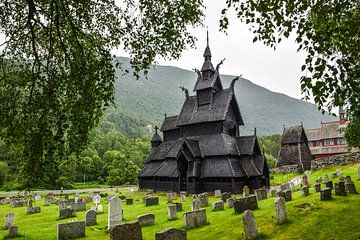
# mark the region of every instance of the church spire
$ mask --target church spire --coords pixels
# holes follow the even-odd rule
[[[209,45],[209,39],[208,30],[207,33],[207,45],[204,52],[203,56],[204,58],[204,62],[201,71],[203,73],[207,71],[215,72],[215,70],[212,64],[211,59],[211,53]]]
[[[157,147],[162,143],[162,139],[160,135],[158,133],[158,128],[159,130],[158,126],[155,126],[155,132],[151,141],[152,148]]]

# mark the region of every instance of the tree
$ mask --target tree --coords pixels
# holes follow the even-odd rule
[[[262,1],[256,0],[227,0],[227,6],[222,11],[222,16],[220,20],[220,28],[226,32],[229,23],[227,15],[230,9],[235,10],[238,18],[250,26],[250,30],[255,34],[253,42],[260,41],[275,49],[277,44],[284,38],[288,38],[291,34],[295,34],[298,51],[308,52],[304,64],[301,68],[305,75],[301,79],[301,88],[306,100],[313,94],[315,102],[323,111],[330,110],[335,106],[347,106],[354,116],[360,116],[360,33],[360,2],[356,0],[285,0],[281,1],[277,0]]]
[[[126,155],[114,150],[110,150],[112,151],[107,151],[104,158],[107,158],[107,162],[111,162],[111,163],[108,167],[109,176],[108,176],[107,180],[108,184],[113,185],[136,184],[137,182],[137,174],[138,174],[140,170],[129,158],[130,157]]]
[[[125,0],[121,3],[121,7],[117,6],[113,0],[93,0],[85,1],[63,0],[48,0],[44,1],[34,0],[21,1],[3,0],[0,4],[0,30],[5,36],[5,41],[0,44],[0,111],[2,115],[0,119],[0,137],[21,150],[22,158],[20,166],[24,187],[29,188],[47,181],[55,181],[55,174],[60,172],[58,167],[73,153],[78,153],[86,146],[89,132],[98,122],[105,107],[113,104],[115,72],[113,65],[113,57],[110,50],[117,47],[122,47],[131,54],[135,77],[143,69],[145,73],[158,55],[169,58],[179,57],[182,50],[189,46],[193,46],[195,39],[188,31],[189,27],[200,24],[203,16],[202,0],[164,1],[147,0],[143,1]]]

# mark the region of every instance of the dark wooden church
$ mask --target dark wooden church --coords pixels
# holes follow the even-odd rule
[[[195,96],[189,96],[187,89],[183,88],[186,98],[179,115],[166,117],[161,127],[163,138],[159,135],[157,127],[151,142],[152,149],[147,161],[138,176],[140,189],[151,189],[155,191],[186,191],[190,193],[208,192],[219,189],[225,192],[239,193],[245,185],[253,189],[269,186],[269,169],[265,158],[261,152],[255,130],[252,136],[240,136],[239,127],[244,124],[234,92],[235,81],[239,78],[233,79],[229,87],[224,90],[220,79],[219,66],[213,67],[208,43],[204,53],[204,61],[201,71],[197,71],[198,78],[194,88]]]

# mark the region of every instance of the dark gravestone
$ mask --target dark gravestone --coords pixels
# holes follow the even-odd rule
[[[169,228],[171,229],[167,229],[161,232],[156,233],[155,236],[155,240],[185,240],[187,239],[187,235],[185,230],[182,230],[174,228]]]
[[[71,205],[71,209],[75,210],[76,211],[85,211],[86,209],[86,203],[84,202],[80,202],[76,203],[72,203]]]
[[[250,195],[247,197],[236,198],[234,201],[234,210],[236,214],[239,214],[245,211],[246,210],[253,210],[258,208],[258,204],[257,199],[255,195]]]
[[[97,220],[96,211],[94,210],[89,210],[86,212],[85,221],[87,226],[95,225],[97,224]]]
[[[154,225],[155,219],[155,215],[153,214],[145,214],[138,216],[137,219],[140,225],[143,226],[149,226]]]
[[[333,182],[331,181],[327,181],[326,183],[325,181],[326,188],[330,188],[333,189]]]
[[[40,213],[41,212],[41,208],[38,206],[36,207],[28,207],[27,210],[26,214],[33,214]]]
[[[85,237],[85,221],[75,221],[71,222],[58,224],[58,240],[65,240],[69,239]]]
[[[345,187],[346,191],[350,194],[357,194],[357,192],[354,182],[351,181],[350,183],[345,183]]]
[[[345,196],[347,195],[345,189],[345,183],[343,182],[338,182],[336,183],[335,184],[335,195],[340,196]]]
[[[138,221],[133,221],[135,222],[130,222],[122,224],[115,225],[110,228],[110,240],[142,240],[142,230],[140,225]]]
[[[177,211],[182,211],[182,203],[179,203],[177,202],[173,204],[177,205],[176,206],[176,211],[179,212]]]
[[[126,196],[122,195],[121,195],[118,197],[122,200],[125,200],[126,198]]]
[[[148,206],[158,205],[159,203],[159,198],[157,197],[147,197],[149,198],[145,198],[145,205]]]
[[[18,227],[14,225],[12,226],[10,226],[8,230],[8,238],[14,238],[18,237]]]
[[[127,198],[126,201],[126,205],[133,205],[133,199],[131,198]]]
[[[256,189],[255,192],[255,194],[258,200],[262,200],[267,199],[267,191],[264,189]]]
[[[286,190],[285,192],[284,190],[285,200],[286,202],[291,201],[292,201],[292,191],[290,190]]]
[[[227,199],[231,198],[231,193],[230,193],[224,192],[226,193],[222,193],[221,196],[222,201],[225,202],[227,201]]]
[[[320,200],[322,201],[327,200],[331,200],[332,196],[331,198],[331,193],[332,189],[330,188],[323,188],[325,189],[321,189],[320,194]]]
[[[309,195],[309,187],[308,186],[304,186],[300,188],[300,190],[303,197],[304,195],[304,197]]]
[[[65,209],[60,209],[59,212],[59,219],[64,219],[74,217],[76,217],[76,213],[75,210],[67,208]]]
[[[68,199],[67,202],[68,205],[70,205],[74,203],[75,203],[75,199],[73,197],[72,199]]]
[[[320,192],[321,188],[321,184],[319,183],[318,183],[314,185],[314,192]]]

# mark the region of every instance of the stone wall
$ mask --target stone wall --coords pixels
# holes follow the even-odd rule
[[[311,163],[311,168],[314,172],[323,168],[335,166],[340,165],[344,165],[352,163],[356,163],[360,162],[360,152],[355,152],[357,153],[342,154],[320,159],[318,160],[312,160]],[[299,173],[300,171],[299,166],[295,164],[293,165],[286,165],[284,166],[271,169],[270,168],[270,172],[273,174],[282,173],[282,174],[287,173]]]
[[[313,160],[312,163],[312,170],[316,171],[321,169],[323,168],[335,166],[340,165],[344,165],[352,163],[356,163],[360,162],[360,152],[355,152],[357,153],[353,153],[338,155],[333,156],[317,160]]]
[[[301,168],[300,166],[296,164],[291,164],[293,165],[286,165],[279,167],[270,169],[270,173],[273,174],[277,174],[294,173],[301,173]]]

